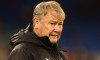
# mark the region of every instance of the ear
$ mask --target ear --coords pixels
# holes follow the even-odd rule
[[[34,26],[36,28],[40,27],[39,26],[39,19],[36,17],[33,18]]]
[[[37,17],[34,17],[33,20],[34,24],[38,24],[38,22],[39,22]]]

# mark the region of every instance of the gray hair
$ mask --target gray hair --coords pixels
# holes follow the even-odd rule
[[[53,9],[54,10],[61,16],[62,20],[65,20],[65,14],[59,3],[55,1],[44,1],[40,3],[35,7],[33,14],[33,19],[35,17],[39,18],[40,21],[43,15],[44,16],[45,16],[49,10]]]

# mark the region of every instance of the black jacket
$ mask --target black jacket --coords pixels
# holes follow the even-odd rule
[[[62,55],[60,51],[63,49],[61,48],[56,44],[52,46],[52,45],[49,40],[49,38],[45,36],[43,37],[38,37],[33,31],[32,33],[32,28],[33,27],[29,26],[25,29],[20,30],[18,33],[17,33],[12,36],[10,41],[9,42],[10,45],[14,47],[8,58],[8,60],[66,60],[64,56]]]

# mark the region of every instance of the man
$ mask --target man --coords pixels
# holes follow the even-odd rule
[[[25,29],[23,29],[16,34],[12,36],[12,37],[9,43],[10,43],[10,46],[11,44],[14,48],[10,54],[8,60],[66,60],[66,58],[62,55],[60,51],[63,50],[57,43],[58,39],[59,40],[63,27],[64,20],[65,18],[65,14],[61,7],[60,7],[59,3],[58,3],[55,1],[45,1],[47,2],[42,2],[37,5],[33,13],[33,25],[34,26],[30,25]]]

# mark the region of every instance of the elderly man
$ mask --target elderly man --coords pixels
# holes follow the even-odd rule
[[[60,51],[64,50],[60,47],[59,46],[57,43],[57,42],[59,39],[60,38],[63,27],[64,20],[65,18],[65,14],[63,10],[60,6],[60,4],[55,1],[45,1],[40,3],[35,7],[35,9],[33,13],[33,25],[27,25],[29,26],[25,29],[20,30],[20,31],[12,36],[10,42],[9,40],[10,45],[14,47],[14,48],[10,54],[8,60],[66,60],[66,59],[62,54]]]

